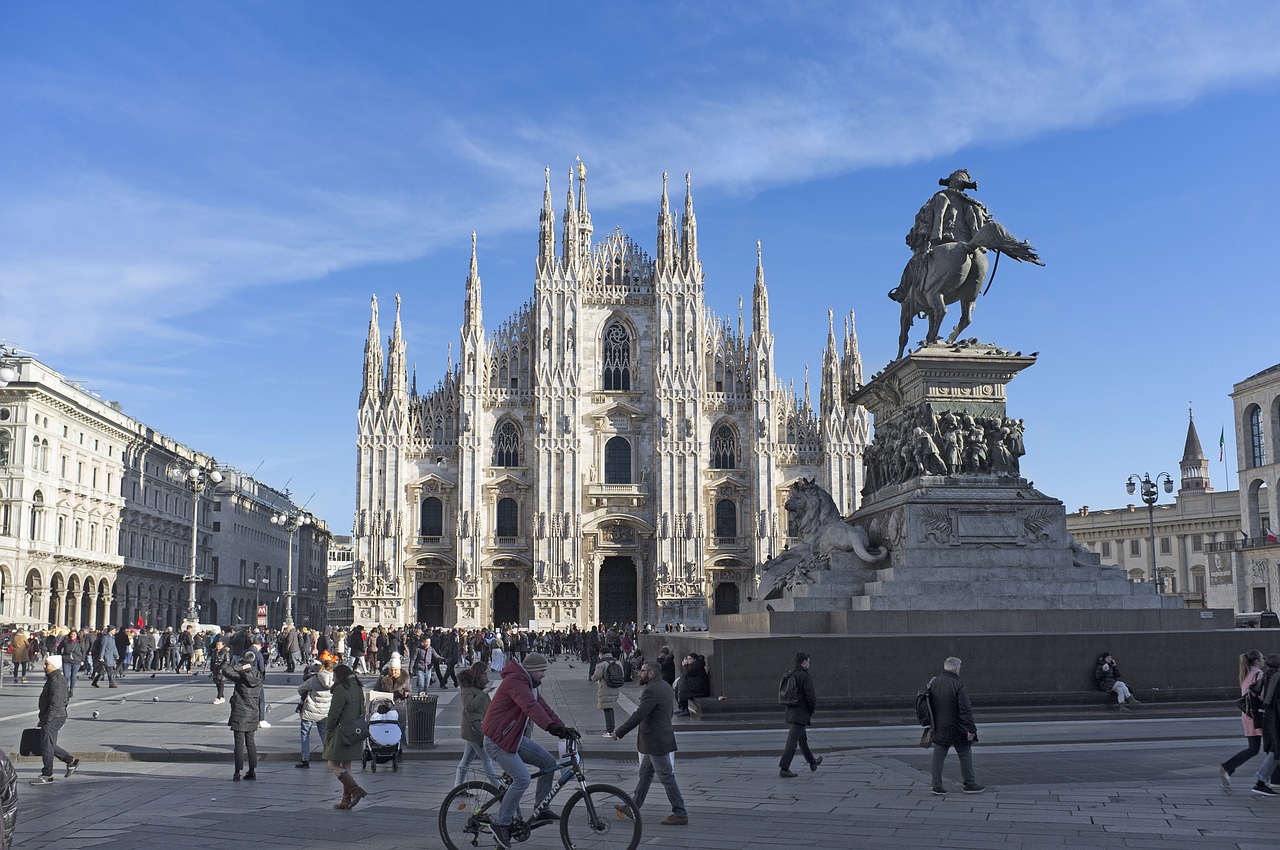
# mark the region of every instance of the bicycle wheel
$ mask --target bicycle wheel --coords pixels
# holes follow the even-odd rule
[[[561,819],[561,835],[564,846],[570,850],[635,850],[640,844],[642,827],[639,809],[628,794],[615,786],[603,784],[587,785],[585,796],[581,790],[572,795],[564,807]]]
[[[446,848],[450,850],[462,850],[466,847],[479,847],[482,839],[489,836],[489,818],[495,814],[503,792],[494,785],[479,781],[468,781],[452,789],[441,804],[438,817],[439,832]],[[488,847],[491,842],[482,845]]]

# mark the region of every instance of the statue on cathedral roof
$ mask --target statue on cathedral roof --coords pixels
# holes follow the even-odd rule
[[[978,189],[967,169],[959,169],[937,182],[944,188],[933,195],[919,210],[905,241],[914,253],[904,269],[899,285],[889,292],[889,297],[902,305],[898,358],[903,357],[914,318],[920,313],[929,318],[925,344],[937,342],[947,304],[961,303],[961,316],[946,341],[953,344],[971,321],[972,311],[988,270],[988,251],[1004,254],[1018,261],[1044,265],[1034,248],[1026,241],[1018,241],[992,217],[984,205],[965,192]]]

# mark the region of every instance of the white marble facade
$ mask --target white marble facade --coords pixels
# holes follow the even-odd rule
[[[459,347],[434,387],[422,393],[408,377],[398,295],[394,325],[384,352],[376,298],[372,306],[359,411],[353,614],[357,624],[420,622],[451,626],[534,622],[540,627],[632,621],[702,626],[709,612],[731,612],[754,592],[758,565],[787,545],[785,494],[792,481],[809,476],[828,489],[845,515],[857,508],[869,423],[866,411],[843,401],[862,373],[851,313],[839,345],[832,320],[822,357],[818,405],[809,402],[808,378],[799,394],[776,377],[765,280],[758,249],[749,325],[715,316],[706,307],[691,189],[687,179],[682,213],[672,214],[663,175],[654,257],[618,229],[595,241],[587,201],[585,168],[570,173],[564,212],[557,217],[547,176],[532,299],[495,326],[484,324],[476,238],[465,288]]]

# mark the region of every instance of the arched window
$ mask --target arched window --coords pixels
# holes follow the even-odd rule
[[[604,391],[629,391],[631,387],[630,377],[631,353],[630,334],[622,323],[615,321],[606,327],[603,337],[602,366],[602,383]]]
[[[713,431],[711,442],[711,467],[715,469],[737,469],[737,455],[736,436],[732,427],[726,424],[721,424]]]
[[[519,533],[518,510],[517,502],[511,498],[503,498],[498,501],[496,508],[496,524],[495,533],[497,537],[516,537]]]
[[[717,538],[737,538],[737,514],[735,502],[730,499],[721,499],[716,502],[715,517],[715,534]]]
[[[521,439],[520,430],[514,421],[506,420],[499,425],[494,435],[494,467],[517,467],[521,465],[520,453],[521,445]]]
[[[604,467],[606,484],[632,484],[631,446],[627,440],[616,435],[605,444],[605,462]]]
[[[0,431],[0,467],[4,467],[9,465],[11,453],[11,439],[8,432]]]
[[[422,536],[431,537],[440,537],[443,533],[443,509],[441,500],[436,497],[429,497],[423,500],[421,507],[420,527]]]
[[[30,514],[29,539],[34,540],[38,540],[43,529],[44,499],[41,491],[37,490],[33,495],[33,502]]]
[[[1262,413],[1259,407],[1253,406],[1248,413],[1248,421],[1250,444],[1250,453],[1251,467],[1258,467],[1266,465],[1266,454],[1262,423]]]

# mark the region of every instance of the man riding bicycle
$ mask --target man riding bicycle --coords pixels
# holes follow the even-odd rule
[[[511,848],[510,827],[523,795],[532,780],[527,765],[542,769],[555,766],[556,758],[530,737],[529,721],[562,740],[580,737],[576,729],[567,726],[535,689],[540,685],[550,664],[544,655],[534,652],[526,655],[523,663],[508,662],[503,669],[501,683],[495,692],[482,724],[485,752],[513,779],[491,824],[493,835],[500,848]],[[539,777],[536,794],[539,801],[550,792],[556,776],[550,770]],[[530,822],[530,827],[557,820],[559,815],[547,810]]]

